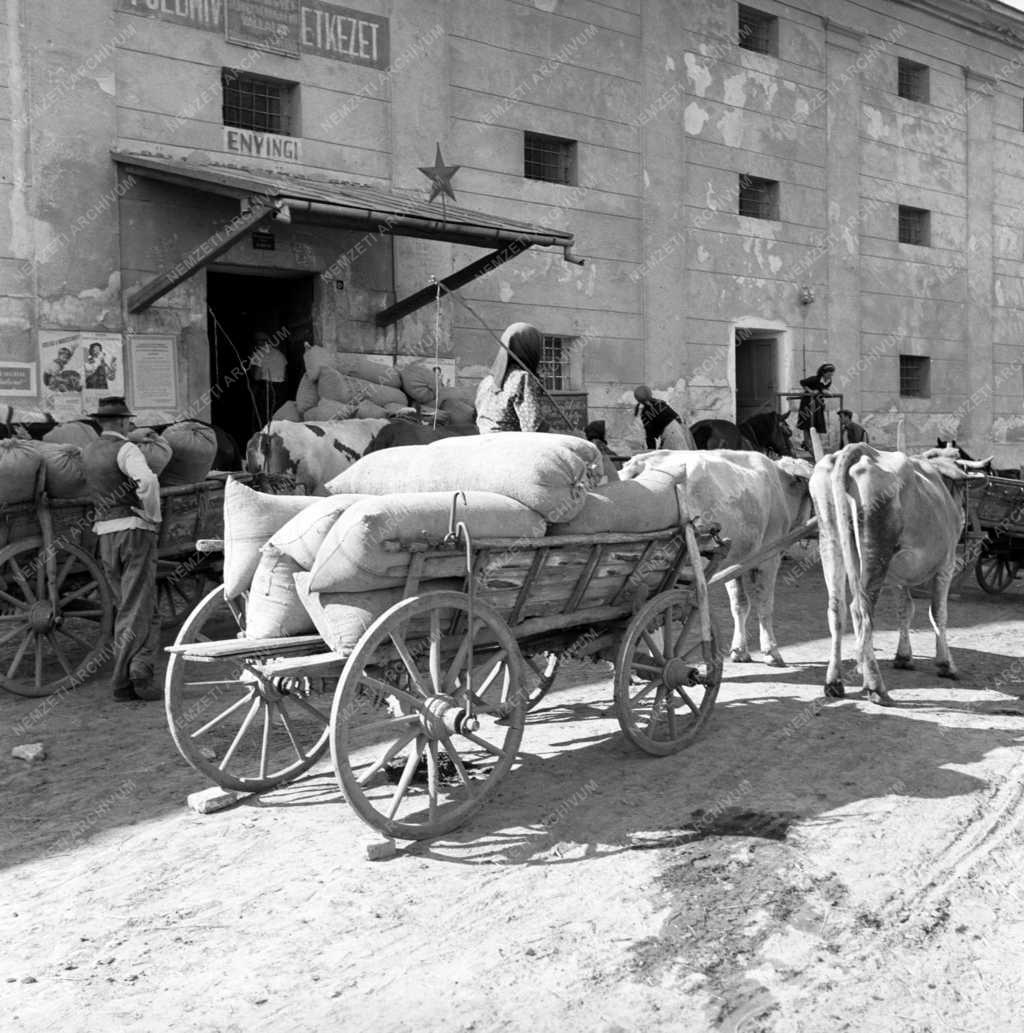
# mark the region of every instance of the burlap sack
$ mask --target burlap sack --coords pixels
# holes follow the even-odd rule
[[[292,560],[268,546],[263,553],[252,580],[246,607],[246,637],[253,639],[274,638],[313,633],[317,629],[299,597],[293,576],[302,569]]]
[[[0,504],[11,504],[30,500],[34,498],[39,470],[43,463],[43,457],[34,442],[29,442],[18,439],[7,439],[0,441]]]
[[[296,393],[295,404],[300,414],[304,417],[307,411],[319,404],[320,399],[315,385],[308,375],[304,375],[300,380]]]
[[[323,368],[334,368],[331,359],[331,353],[325,348],[320,345],[306,349],[303,357],[306,376],[311,384],[316,384]]]
[[[158,476],[165,470],[173,455],[171,445],[154,430],[150,428],[138,428],[128,435],[129,439],[139,447],[151,471]]]
[[[58,425],[43,436],[42,441],[47,443],[76,445],[83,447],[98,438],[98,433],[92,425],[83,421],[73,421]]]
[[[317,383],[317,388],[321,401],[328,400],[359,404],[363,402],[371,402],[382,407],[390,402],[406,404],[406,397],[400,389],[343,374],[332,368],[322,367]]]
[[[382,360],[378,361],[366,356],[355,354],[334,354],[331,363],[339,372],[384,386],[401,390],[402,385],[400,373],[393,365]]]
[[[397,586],[404,583],[410,559],[409,544],[426,541],[439,542],[447,532],[452,500],[448,492],[427,492],[415,494],[394,494],[366,499],[351,506],[337,520],[324,539],[312,568],[311,591],[364,591]],[[539,515],[512,499],[486,492],[471,491],[466,493],[466,505],[459,504],[458,519],[464,522],[473,538],[501,538],[513,541],[543,537],[547,526]],[[461,550],[454,550],[449,558],[430,560],[426,578],[456,577],[465,572],[465,557]]]
[[[387,409],[375,403],[367,401],[363,401],[357,406],[356,415],[357,418],[385,418],[389,415]],[[397,405],[397,403],[389,403],[393,405]]]
[[[172,448],[172,457],[160,476],[160,483],[164,486],[178,486],[202,482],[209,474],[218,450],[217,437],[212,427],[195,421],[183,421],[169,425],[160,435]]]
[[[82,452],[82,448],[76,445],[40,441],[31,443],[41,455],[45,471],[45,490],[50,498],[72,499],[88,497],[89,490]]]
[[[666,529],[678,525],[680,520],[674,479],[667,474],[656,471],[645,471],[636,478],[627,481],[617,480],[589,491],[582,511],[571,521],[552,525],[549,534],[642,533]]]
[[[452,388],[442,388],[437,404],[440,412],[447,414],[452,425],[460,426],[474,424],[476,411],[474,402]]]
[[[347,593],[313,592],[308,588],[312,575],[308,573],[296,573],[294,579],[297,593],[319,633],[331,649],[340,652],[350,652],[364,633],[376,619],[404,598],[404,591],[402,587],[363,592]],[[465,582],[459,578],[434,580],[420,584],[419,591],[462,591]]]
[[[324,400],[307,410],[303,415],[303,422],[329,422],[349,419],[355,416],[357,406],[352,403],[347,403]]]
[[[273,534],[267,544],[291,558],[304,570],[311,570],[318,552],[324,540],[338,518],[355,503],[370,497],[363,495],[335,495],[324,498],[315,498],[314,504],[299,512]]]
[[[423,363],[413,363],[401,368],[401,386],[406,395],[421,405],[433,405],[435,401],[435,388],[437,381],[433,368]]]
[[[233,478],[229,478],[225,485],[224,508],[224,554],[223,569],[224,593],[230,599],[249,589],[260,560],[260,548],[282,527],[297,514],[320,500],[313,496],[272,495],[255,491]]]
[[[295,401],[287,401],[274,412],[272,416],[273,421],[285,420],[291,422],[302,422],[302,416]]]
[[[514,499],[553,522],[565,522],[574,518],[584,506],[588,487],[597,486],[601,475],[600,451],[590,442],[567,435],[513,432],[448,437],[425,446],[396,447],[368,453],[326,485],[331,494],[387,494],[393,492],[449,492],[460,490],[492,492]]]

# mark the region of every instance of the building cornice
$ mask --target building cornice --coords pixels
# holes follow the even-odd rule
[[[862,49],[865,37],[863,32],[828,18],[823,18],[826,42],[831,45],[857,52]]]
[[[895,0],[899,5],[913,8],[932,15],[941,17],[950,22],[980,35],[999,40],[1009,45],[1024,46],[1024,13],[996,0]]]

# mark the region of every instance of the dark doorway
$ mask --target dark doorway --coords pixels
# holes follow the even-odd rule
[[[778,353],[778,334],[773,331],[743,328],[735,330],[736,408],[736,422],[740,423],[756,414],[773,410],[776,404]]]
[[[286,357],[285,381],[274,389],[278,404],[294,398],[303,370],[303,342],[316,343],[312,338],[313,276],[286,277],[222,272],[207,272],[208,337],[209,341],[211,388],[219,384],[221,389],[211,401],[211,422],[225,430],[243,450],[251,435],[260,427],[268,407],[275,407],[263,384],[252,375],[239,374],[240,365],[255,351],[255,334],[263,332]]]

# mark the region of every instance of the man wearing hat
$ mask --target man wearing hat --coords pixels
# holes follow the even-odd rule
[[[162,693],[154,683],[154,666],[160,631],[156,600],[157,545],[161,516],[159,485],[139,448],[126,437],[133,415],[122,397],[101,397],[98,410],[89,416],[100,424],[103,433],[82,451],[94,509],[94,531],[98,536],[100,557],[115,600],[113,695],[116,701],[160,700]]]

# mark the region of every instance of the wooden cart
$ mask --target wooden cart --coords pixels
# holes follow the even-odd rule
[[[995,476],[971,478],[966,495],[967,518],[966,529],[966,546],[969,555],[976,555],[975,568],[976,579],[983,590],[991,594],[1001,593],[1014,581],[1024,563],[1024,480]]]
[[[98,556],[91,504],[78,500],[51,500],[41,491],[34,501],[0,507],[0,687],[18,695],[39,697],[74,688],[98,672],[110,658],[113,635],[113,599]],[[163,624],[177,627],[213,584],[220,582],[221,568],[219,557],[196,552],[196,539],[223,533],[223,478],[192,485],[161,489],[162,521],[159,541],[158,604]]]
[[[244,597],[227,600],[219,588],[210,593],[185,623],[171,648],[166,680],[166,708],[171,733],[185,760],[222,787],[250,791],[270,789],[308,770],[330,745],[336,775],[348,802],[366,822],[388,836],[421,840],[451,831],[478,810],[517,761],[526,712],[550,686],[560,656],[614,658],[614,708],[624,734],[642,750],[655,755],[671,754],[694,740],[714,708],[722,672],[722,653],[707,601],[707,580],[721,563],[728,545],[692,524],[656,533],[548,537],[534,540],[472,540],[455,517],[446,542],[426,544],[412,554],[403,600],[376,619],[350,652],[332,652],[318,635],[266,640],[244,639]],[[421,591],[440,561],[451,565],[452,549],[465,550],[466,572],[461,591]]]

